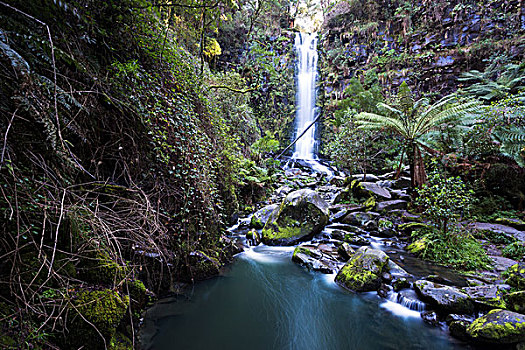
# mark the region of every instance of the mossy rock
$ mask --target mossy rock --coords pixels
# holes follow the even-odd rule
[[[256,212],[252,215],[250,223],[251,227],[258,229],[262,229],[268,221],[270,218],[273,212],[279,209],[279,205],[277,204],[271,204],[273,205],[268,205],[262,208]]]
[[[457,314],[469,314],[474,312],[474,304],[469,295],[454,287],[447,286],[425,280],[418,280],[413,285],[414,289],[420,298],[425,302],[429,303],[437,312],[444,314],[448,314],[452,313]]]
[[[129,271],[127,266],[118,264],[106,251],[104,251],[100,247],[97,251],[89,254],[88,258],[82,260],[77,270],[79,277],[88,282],[95,284],[101,284],[113,287],[125,279]]]
[[[525,313],[525,291],[521,291],[517,292],[511,293],[505,296],[505,304],[507,309],[516,312],[521,313]]]
[[[430,230],[432,229],[432,226],[430,225],[418,222],[407,222],[409,223],[405,223],[398,225],[398,230],[403,233],[409,235],[413,232],[421,229]]]
[[[68,347],[73,347],[77,348],[82,346],[87,349],[104,349],[105,346],[110,347],[111,341],[115,335],[117,328],[125,316],[130,303],[128,296],[121,296],[118,292],[108,289],[94,291],[84,290],[77,293],[70,311],[73,316],[68,327],[69,331],[66,341]]]
[[[250,243],[252,245],[258,245],[261,241],[261,237],[259,233],[256,230],[252,229],[246,233],[246,238]]]
[[[219,253],[215,251],[211,250],[206,252],[200,250],[191,253],[189,257],[189,264],[190,274],[187,276],[181,276],[182,280],[189,281],[193,280],[195,281],[207,279],[215,276],[219,274],[222,265],[219,259]]]
[[[485,315],[476,319],[467,329],[467,334],[476,342],[492,344],[511,344],[525,341],[525,315],[506,310],[498,309],[494,309]]]
[[[110,341],[108,348],[108,350],[133,350],[133,343],[131,339],[125,335],[120,332],[117,332]]]
[[[321,231],[328,222],[329,216],[329,205],[316,192],[309,189],[304,189],[288,194],[281,205],[277,214],[273,212],[270,219],[262,230],[262,238],[263,242],[269,245],[293,245],[300,241],[309,239]]]
[[[357,292],[364,292],[376,290],[380,287],[382,273],[386,271],[386,268],[389,258],[385,253],[379,250],[368,247],[361,247],[337,274],[335,279],[336,283],[347,289]]]
[[[525,263],[518,263],[508,268],[503,274],[506,278],[506,283],[515,288],[519,290],[525,290]]]
[[[143,282],[137,279],[127,282],[127,292],[129,292],[130,299],[131,305],[131,310],[134,312],[140,312],[146,306],[148,298],[147,294],[147,290]]]
[[[522,231],[525,230],[525,221],[520,219],[514,218],[497,218],[496,220],[495,218],[495,223],[512,227]]]

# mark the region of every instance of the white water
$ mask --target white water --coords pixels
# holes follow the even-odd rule
[[[314,120],[316,116],[316,110],[315,106],[316,96],[317,64],[318,59],[317,48],[317,34],[296,33],[295,44],[297,59],[297,86],[296,103],[297,107],[296,116],[296,136],[299,136]],[[312,160],[316,159],[315,152],[315,132],[316,126],[314,125],[296,142],[293,158],[299,159]]]
[[[315,152],[317,142],[315,139],[316,129],[316,125],[309,127],[314,121],[317,115],[316,100],[317,64],[318,60],[317,45],[317,33],[305,33],[297,32],[295,40],[295,46],[297,58],[297,82],[296,105],[296,138],[300,135],[308,128],[304,135],[302,135],[295,145],[295,151],[292,158],[304,160],[314,171],[327,174],[329,177],[333,176],[333,171],[318,161],[318,158]]]

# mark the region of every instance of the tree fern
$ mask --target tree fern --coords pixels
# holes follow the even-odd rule
[[[476,101],[462,102],[458,100],[456,96],[450,95],[445,97],[433,104],[426,98],[414,101],[409,93],[408,87],[404,82],[400,90],[401,96],[397,105],[393,106],[382,103],[377,106],[378,110],[384,113],[383,115],[371,113],[360,113],[355,117],[357,126],[364,130],[371,130],[386,129],[400,135],[406,142],[404,150],[410,157],[412,185],[418,187],[424,183],[426,177],[419,147],[422,142],[422,137],[444,125],[458,125],[472,121],[474,115],[480,111],[480,103]],[[415,170],[419,168],[419,176]]]
[[[525,167],[525,127],[519,127],[513,125],[513,126],[502,128],[497,129],[492,135],[495,140],[500,143],[500,150],[504,155],[509,157],[515,160],[521,167]]]

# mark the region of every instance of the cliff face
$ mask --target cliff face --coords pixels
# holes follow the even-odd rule
[[[525,48],[525,5],[522,0],[498,1],[491,0],[471,1],[421,1],[414,3],[395,0],[388,0],[379,2],[368,1],[362,2],[353,1],[341,2],[328,13],[324,28],[324,44],[327,75],[324,84],[331,99],[339,99],[350,78],[355,76],[364,78],[367,71],[369,76],[376,73],[379,83],[389,90],[395,89],[404,80],[416,90],[423,92],[435,92],[440,95],[453,91],[459,87],[456,78],[460,73],[473,69],[483,69],[489,59],[505,56],[512,60],[523,60]]]

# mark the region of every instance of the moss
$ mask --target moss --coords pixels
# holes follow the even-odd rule
[[[358,292],[362,292],[375,290],[380,287],[381,279],[381,275],[388,261],[388,256],[382,252],[366,247],[364,247],[359,249],[355,255],[345,265],[338,273],[335,279],[336,282],[346,288]]]
[[[304,254],[311,257],[315,257],[313,253],[310,249],[300,246],[299,246],[295,248],[292,256],[292,260],[296,259],[297,254]]]
[[[475,340],[488,343],[512,343],[522,341],[525,337],[525,320],[522,320],[518,317],[522,315],[499,309],[494,309],[485,315],[475,320],[467,329],[468,334]]]
[[[96,284],[102,284],[110,286],[113,286],[117,284],[125,278],[128,272],[127,266],[120,265],[111,258],[105,251],[98,250],[92,255],[91,259],[86,259],[82,261],[78,270],[80,277],[86,281]]]
[[[255,228],[258,229],[260,229],[264,227],[264,224],[258,216],[254,215],[253,215],[251,219],[250,225]]]
[[[509,310],[520,313],[525,313],[525,291],[519,291],[521,292],[517,292],[511,293],[505,296],[506,305]]]
[[[516,238],[510,235],[506,234],[502,232],[497,232],[490,230],[476,230],[473,235],[477,238],[486,239],[495,244],[503,244],[507,245],[512,243],[516,241]]]
[[[506,283],[519,290],[525,290],[525,263],[518,263],[508,268],[502,275],[507,278]]]
[[[111,339],[108,348],[110,350],[132,350],[133,348],[133,344],[130,338],[120,332],[117,332]]]
[[[0,335],[0,347],[3,349],[16,349],[17,347],[17,343],[14,339],[9,336],[5,335]]]
[[[410,223],[406,223],[398,225],[398,230],[403,232],[407,234],[411,234],[413,231],[423,229],[432,229],[432,226],[423,223],[417,222],[408,222]]]
[[[374,210],[376,206],[376,199],[373,197],[371,197],[367,199],[363,204],[367,211]]]
[[[428,242],[426,237],[422,237],[422,238],[414,242],[407,247],[407,250],[417,255],[418,255],[425,251]]]
[[[116,330],[126,313],[130,302],[128,296],[120,296],[118,292],[108,289],[92,291],[83,290],[78,293],[73,301],[73,306],[71,312],[76,313],[69,328],[70,332],[67,338],[68,345],[78,347],[83,346],[90,349],[99,349],[104,348],[104,345],[109,346],[111,339],[115,336]]]
[[[146,306],[147,300],[147,290],[145,286],[142,281],[138,280],[134,280],[127,283],[127,287],[131,301],[131,308],[133,312],[138,312],[142,310]]]

